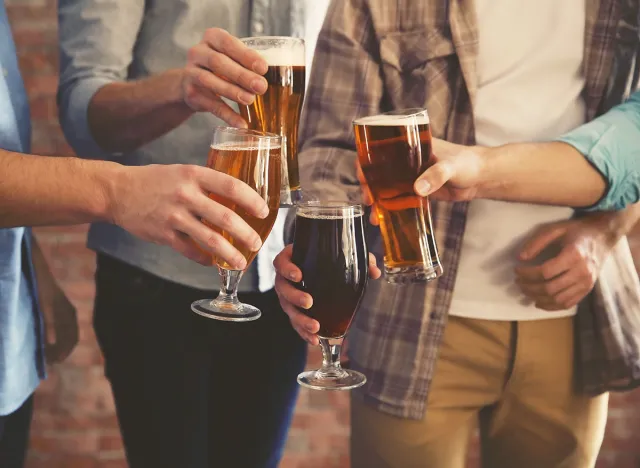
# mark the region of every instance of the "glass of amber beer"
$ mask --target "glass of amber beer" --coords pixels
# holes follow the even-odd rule
[[[221,127],[215,129],[213,139],[208,156],[207,167],[225,173],[246,183],[257,192],[268,203],[269,215],[264,219],[256,218],[235,204],[217,195],[209,194],[210,198],[233,210],[255,230],[264,242],[268,236],[275,222],[279,209],[281,178],[281,137],[275,134],[243,129]],[[194,302],[191,307],[194,312],[202,316],[218,320],[239,322],[257,320],[261,314],[260,310],[248,304],[240,303],[236,292],[244,270],[235,270],[224,260],[212,254],[211,264],[218,267],[222,282],[220,293],[216,299],[205,299]],[[244,255],[249,266],[257,254],[238,242],[226,231],[202,221],[220,234]]]
[[[305,92],[305,40],[289,37],[257,37],[241,39],[244,44],[260,53],[267,62],[268,70],[265,76],[268,83],[268,89],[264,95],[258,96],[252,104],[247,106],[240,106],[240,112],[251,129],[278,134],[282,137],[282,181],[281,206],[290,206],[301,199],[301,190],[299,176],[297,153],[298,128]]]
[[[428,114],[425,109],[407,109],[356,119],[354,123],[358,160],[373,200],[378,217],[385,250],[384,265],[385,277],[389,283],[408,283],[430,281],[440,276],[443,271],[438,254],[433,230],[429,200],[416,196],[413,186],[418,176],[426,170],[431,156],[432,140]]]
[[[313,389],[326,390],[347,390],[359,387],[366,382],[366,376],[353,370],[343,369],[340,364],[341,344],[364,294],[368,278],[368,252],[365,240],[363,216],[364,208],[360,205],[326,202],[300,202],[296,208],[296,220],[292,259],[302,272],[303,280],[295,286],[314,297],[311,309],[302,311],[320,323],[319,338],[323,353],[323,365],[321,369],[305,372],[299,375],[297,380],[302,385]]]

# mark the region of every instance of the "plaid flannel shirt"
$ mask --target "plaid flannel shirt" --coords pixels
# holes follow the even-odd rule
[[[478,37],[473,0],[333,0],[318,41],[303,119],[300,158],[303,189],[322,198],[360,200],[360,190],[355,171],[355,146],[352,122],[354,118],[406,107],[427,106],[433,136],[462,144],[473,144],[475,135],[472,109],[477,89],[476,64]],[[437,282],[399,287],[380,281],[371,282],[349,336],[349,353],[353,367],[367,374],[368,382],[358,394],[378,409],[400,417],[422,419],[454,287],[468,203],[432,202],[436,236],[445,273]],[[594,394],[613,389],[630,388],[640,382],[640,286],[625,238],[621,241],[605,264],[595,290],[581,303],[576,320],[578,390]],[[633,70],[638,49],[638,2],[633,0],[587,0],[584,70],[586,81],[584,92],[588,121],[623,100],[638,73]],[[369,248],[380,258],[382,248],[378,230],[370,230]]]

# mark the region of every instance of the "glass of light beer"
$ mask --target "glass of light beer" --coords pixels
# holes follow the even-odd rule
[[[322,390],[347,390],[359,387],[366,382],[366,376],[353,370],[343,369],[340,364],[341,343],[352,321],[363,296],[368,279],[368,253],[365,237],[362,206],[337,202],[310,202],[299,202],[296,208],[296,219],[292,259],[302,272],[302,281],[294,285],[314,297],[311,309],[301,311],[319,322],[320,328],[318,335],[323,354],[323,364],[321,369],[304,372],[298,376],[298,383],[305,387]]]
[[[427,169],[432,149],[432,140],[427,109],[407,109],[356,119],[354,124],[358,161],[372,197],[379,221],[385,251],[384,270],[387,281],[391,283],[407,283],[431,281],[440,276],[443,271],[438,254],[432,223],[429,200],[415,195],[413,186],[418,176]]]
[[[281,137],[275,134],[243,129],[220,127],[214,130],[213,140],[208,155],[207,167],[227,174],[246,183],[258,193],[266,202],[269,208],[269,215],[263,220],[248,214],[245,210],[221,196],[209,194],[210,198],[234,211],[256,231],[264,243],[271,231],[277,217],[280,199],[281,177]],[[218,267],[222,283],[219,295],[216,299],[205,299],[194,302],[191,307],[194,312],[202,316],[218,320],[240,322],[256,320],[261,316],[260,310],[248,304],[240,303],[237,294],[238,286],[244,270],[234,270],[223,258],[212,255],[211,263]],[[244,255],[248,266],[258,254],[237,241],[226,231],[203,220],[204,224],[219,233]]]
[[[290,206],[301,199],[301,191],[297,158],[298,128],[305,92],[305,40],[289,37],[257,37],[240,39],[244,44],[260,53],[267,62],[268,70],[265,76],[268,83],[268,89],[264,95],[258,96],[252,104],[247,106],[240,106],[240,113],[247,122],[250,129],[278,134],[282,137],[282,181],[281,206]]]

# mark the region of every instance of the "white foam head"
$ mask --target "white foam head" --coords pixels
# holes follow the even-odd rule
[[[421,125],[429,125],[429,117],[427,111],[411,114],[396,115],[390,114],[382,114],[360,118],[355,121],[355,125],[382,126],[398,126]]]
[[[247,38],[242,40],[247,46],[257,51],[267,62],[268,66],[305,66],[305,44],[303,40],[295,38],[279,37],[260,37],[256,38]]]

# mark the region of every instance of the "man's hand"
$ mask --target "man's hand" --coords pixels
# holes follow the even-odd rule
[[[414,185],[415,192],[421,196],[430,196],[435,199],[450,201],[464,201],[473,199],[476,195],[481,181],[483,166],[482,153],[484,149],[480,147],[458,145],[434,138],[432,142],[433,148],[430,161],[431,166],[417,179]]]
[[[259,53],[245,46],[241,41],[222,29],[214,28],[206,30],[201,41],[189,50],[187,64],[184,69],[182,84],[183,101],[194,111],[210,112],[233,126],[246,127],[245,120],[220,98],[226,98],[238,103],[247,105],[252,103],[256,96],[266,92],[268,85],[263,75],[268,71],[268,65]]]
[[[108,219],[135,235],[145,240],[169,246],[189,258],[204,264],[210,264],[210,256],[205,255],[194,245],[193,240],[238,269],[243,269],[248,265],[242,254],[218,233],[206,226],[201,219],[226,231],[233,237],[254,251],[258,251],[262,244],[260,237],[234,210],[209,198],[206,192],[228,200],[229,205],[234,205],[259,218],[265,218],[269,212],[267,204],[259,195],[246,184],[226,174],[204,167],[185,165],[149,165],[140,167],[120,167],[116,172],[116,180],[107,188]]]
[[[275,287],[282,307],[289,317],[293,327],[304,340],[313,345],[319,345],[317,334],[320,327],[317,321],[300,312],[297,308],[307,309],[311,308],[313,304],[313,298],[308,294],[296,288],[291,282],[298,282],[302,281],[302,273],[298,267],[292,262],[292,254],[293,250],[292,245],[288,245],[274,260],[274,265],[277,274]],[[381,272],[376,263],[375,257],[369,253],[369,276],[373,279],[377,279],[381,276]]]
[[[520,254],[520,261],[531,261],[550,245],[555,244],[559,247],[559,253],[553,258],[537,266],[517,266],[516,271],[516,282],[524,294],[534,302],[537,308],[550,311],[564,310],[576,306],[592,289],[598,277],[601,267],[615,244],[617,238],[611,234],[609,227],[609,218],[616,214],[599,214],[593,216],[554,223],[541,227],[526,244]]]

